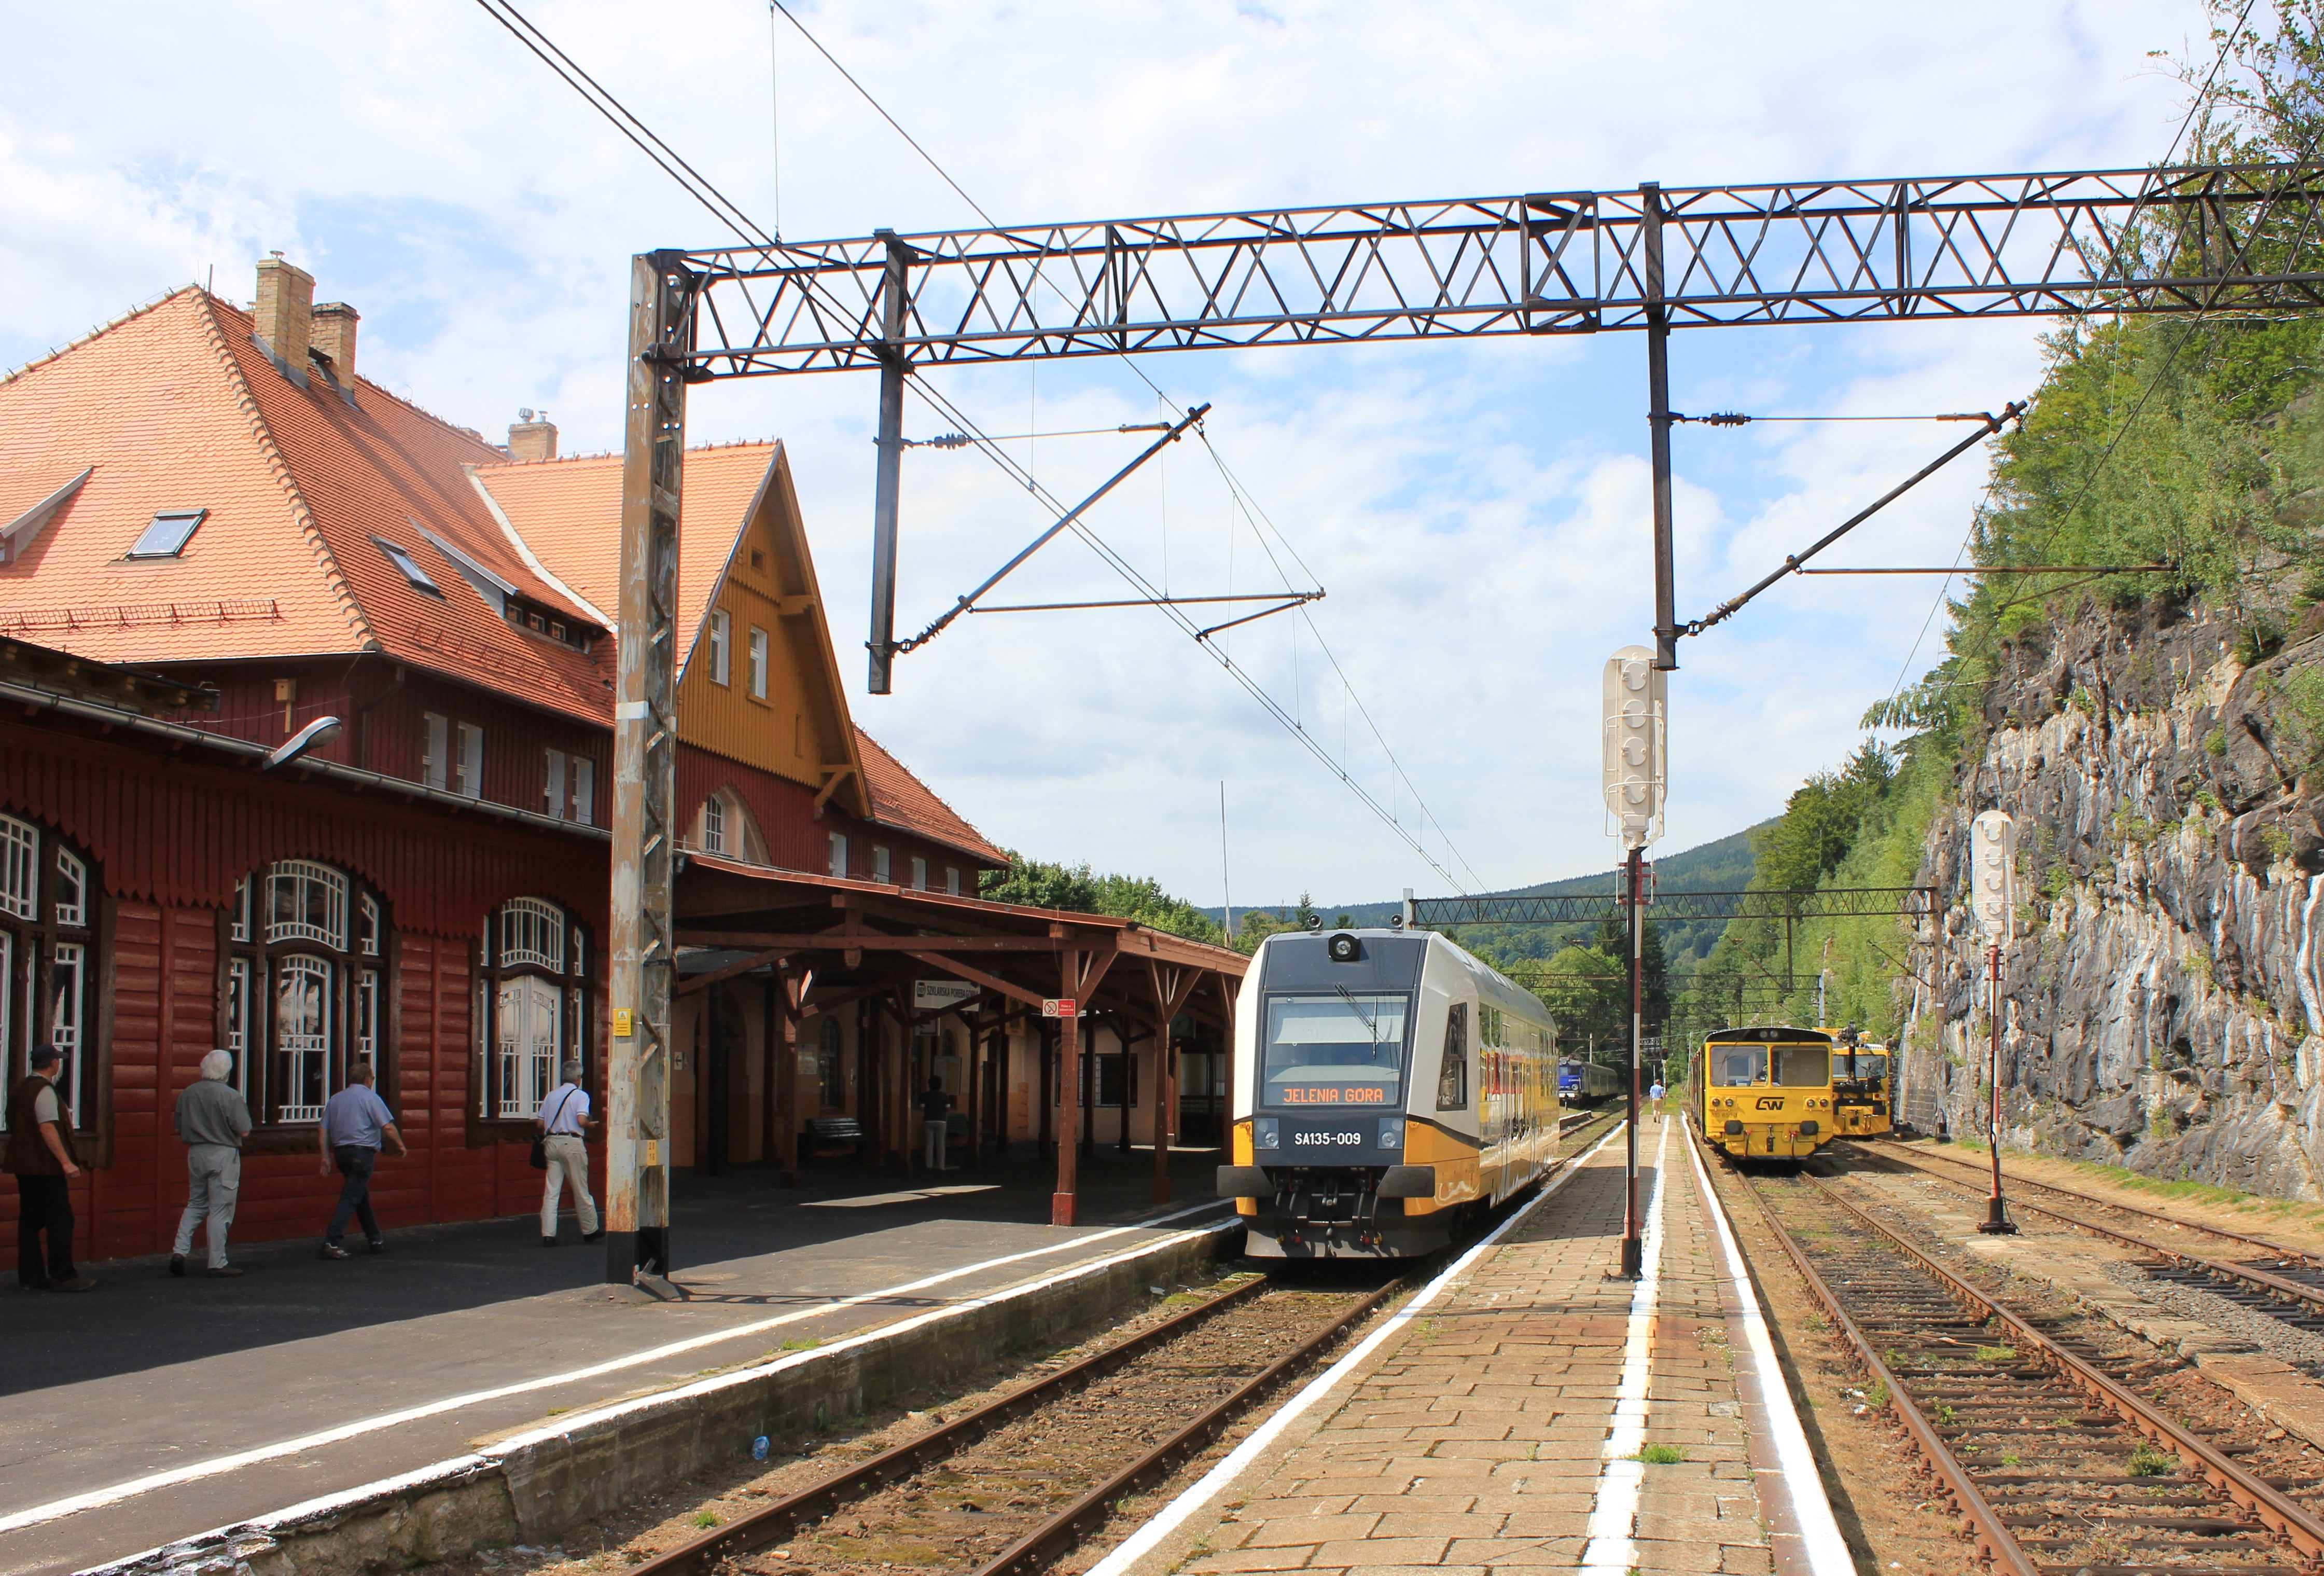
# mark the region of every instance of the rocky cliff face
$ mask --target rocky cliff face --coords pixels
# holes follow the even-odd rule
[[[1946,914],[1915,939],[1900,1105],[1920,1127],[1981,1135],[1988,1052],[1985,952],[1965,910],[1968,821],[1984,808],[2006,809],[2019,827],[2020,935],[2004,957],[2001,1073],[2005,1143],[2289,1198],[2324,1199],[2324,790],[2314,698],[2324,692],[2324,635],[2309,628],[2265,660],[2238,661],[2235,632],[2195,607],[2172,606],[2126,614],[2098,611],[2015,639],[1986,700],[1987,738],[1926,838],[1920,880],[1937,888]]]

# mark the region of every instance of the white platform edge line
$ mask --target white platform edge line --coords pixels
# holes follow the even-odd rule
[[[1794,1488],[1791,1501],[1812,1576],[1854,1576],[1857,1568],[1840,1533],[1766,1327],[1766,1322],[1728,1219],[1696,1145],[1686,1145],[1702,1191],[1709,1201],[1726,1277],[1737,1294],[1748,1339],[1747,1356],[1768,1415],[1770,1431],[1785,1480]],[[1802,1485],[1812,1491],[1799,1493]]]
[[[1232,1220],[1182,1231],[1106,1257],[1072,1265],[1037,1280],[954,1303],[776,1359],[564,1417],[556,1427],[536,1430],[499,1442],[484,1452],[454,1458],[199,1534],[93,1568],[90,1573],[118,1571],[186,1543],[198,1543],[248,1529],[263,1530],[431,1479],[457,1474],[523,1448],[619,1415],[760,1377],[969,1311],[1006,1302],[1107,1268],[1163,1246],[1233,1228]],[[460,1396],[175,1469],[0,1518],[0,1533],[51,1521],[159,1489],[217,1475],[470,1404],[588,1377],[890,1296],[1143,1228],[1127,1225],[1034,1250],[981,1262],[936,1275],[653,1349],[582,1369]],[[1204,1204],[1161,1217],[1164,1221],[1215,1206]]]
[[[1086,1572],[1084,1576],[1121,1576],[1193,1515],[1231,1485],[1292,1423],[1315,1404],[1423,1308],[1441,1295],[1487,1250],[1554,1195],[1622,1129],[1619,1124],[1564,1168],[1554,1180],[1399,1308],[1381,1326],[1291,1398],[1205,1475],[1167,1504]]]
[[[1669,1117],[1659,1117],[1654,1186],[1647,1208],[1641,1255],[1642,1274],[1634,1292],[1627,1326],[1623,1367],[1605,1444],[1578,1576],[1625,1576],[1639,1563],[1634,1528],[1643,1486],[1644,1464],[1633,1459],[1644,1442],[1652,1377],[1652,1350],[1658,1305]]]

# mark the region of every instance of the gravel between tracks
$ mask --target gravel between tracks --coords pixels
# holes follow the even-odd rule
[[[2324,1339],[2223,1296],[2159,1279],[2133,1264],[2116,1261],[2099,1264],[2099,1272],[2135,1291],[2138,1295],[2177,1316],[2199,1321],[2251,1344],[2255,1349],[2303,1369],[2312,1377],[2324,1376]]]

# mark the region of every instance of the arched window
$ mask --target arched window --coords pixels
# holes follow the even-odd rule
[[[394,1086],[394,1060],[386,1033],[389,925],[383,898],[333,865],[291,858],[263,867],[238,885],[226,916],[224,1045],[236,1059],[232,1079],[260,1124],[299,1125],[319,1121],[323,1105],[346,1080],[346,1065],[357,1057],[372,1059],[383,1094]]]
[[[733,789],[723,787],[707,797],[697,812],[692,843],[700,852],[762,866],[770,863],[767,845],[754,816]]]
[[[88,1061],[102,1050],[91,1028],[96,1004],[92,985],[96,959],[97,892],[87,860],[59,838],[32,823],[0,814],[0,1105],[29,1069],[29,1051],[37,1044],[54,1043],[65,1054],[64,1076],[58,1086],[78,1132],[95,1129],[97,1080]]]
[[[559,1082],[559,1064],[569,1058],[589,1063],[586,935],[576,918],[562,905],[537,897],[512,898],[493,913],[487,926],[480,985],[486,1061],[477,1116],[484,1120],[531,1121],[547,1093]]]

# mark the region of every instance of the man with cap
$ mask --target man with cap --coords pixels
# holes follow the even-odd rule
[[[173,1129],[188,1148],[189,1199],[181,1217],[169,1267],[171,1275],[183,1277],[196,1228],[208,1219],[208,1275],[215,1279],[239,1276],[244,1272],[227,1264],[226,1242],[238,1195],[242,1141],[253,1126],[245,1100],[227,1081],[233,1071],[233,1054],[223,1049],[212,1049],[201,1061],[201,1079],[180,1093],[173,1110]]]
[[[604,1235],[589,1187],[586,1135],[592,1126],[590,1096],[580,1087],[584,1071],[580,1061],[565,1061],[560,1069],[562,1082],[545,1098],[536,1117],[536,1127],[543,1136],[543,1148],[547,1163],[544,1196],[540,1214],[540,1235],[544,1247],[556,1247],[559,1210],[564,1184],[569,1179],[585,1243],[598,1240]]]
[[[23,1289],[83,1292],[95,1288],[95,1279],[80,1275],[72,1259],[73,1215],[69,1194],[69,1182],[81,1173],[68,1113],[63,1108],[55,1085],[63,1070],[62,1057],[54,1045],[41,1045],[31,1052],[28,1074],[10,1090],[5,1170],[15,1177],[19,1191],[18,1282]]]

